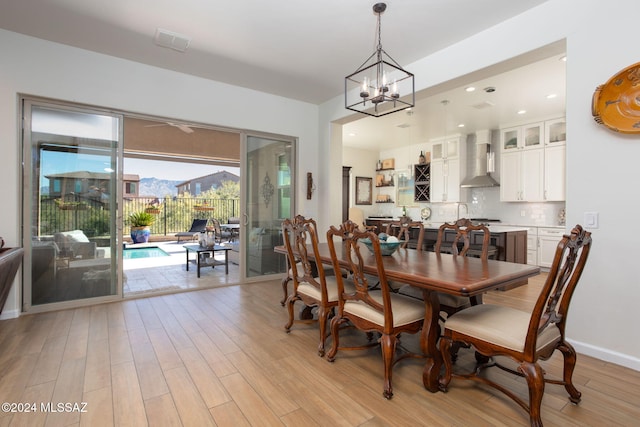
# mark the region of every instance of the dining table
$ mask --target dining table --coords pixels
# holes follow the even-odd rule
[[[387,280],[408,284],[422,290],[425,303],[425,317],[420,340],[421,350],[427,359],[423,371],[423,383],[425,388],[433,393],[439,391],[438,380],[443,363],[438,347],[438,341],[440,334],[439,318],[440,306],[437,292],[466,297],[478,296],[490,290],[512,288],[526,284],[528,278],[538,275],[541,271],[538,266],[493,260],[482,260],[478,258],[410,249],[399,248],[391,255],[382,257]],[[364,272],[371,275],[377,275],[376,257],[362,244],[363,264]],[[318,243],[318,255],[323,264],[332,264],[328,243]],[[345,245],[337,244],[336,255],[342,267],[348,267]],[[278,246],[273,249],[279,253],[287,254],[285,246]],[[309,245],[309,253],[314,249]]]

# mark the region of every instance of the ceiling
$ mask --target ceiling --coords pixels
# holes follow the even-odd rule
[[[60,43],[302,101],[319,104],[342,94],[345,76],[351,73],[374,51],[376,44],[376,17],[372,10],[375,0],[325,0],[316,2],[283,0],[249,0],[235,1],[203,0],[160,1],[154,0],[0,0],[0,28]],[[474,126],[484,128],[511,121],[508,111],[525,108],[533,115],[542,105],[534,106],[534,101],[553,91],[559,94],[554,103],[564,106],[564,68],[555,61],[544,63],[550,69],[542,70],[542,64],[521,73],[515,71],[500,77],[487,78],[532,60],[521,61],[500,65],[423,93],[412,117],[403,112],[380,118],[366,118],[345,125],[344,145],[381,149],[386,145],[415,143],[434,136],[443,126],[442,99],[449,99],[447,133],[455,121],[467,122],[466,132],[471,132]],[[387,0],[387,10],[382,16],[382,42],[385,50],[400,64],[405,66],[545,2],[539,0]],[[180,52],[153,44],[157,28],[186,36],[191,41],[186,51]],[[479,90],[470,95],[453,89],[473,82]],[[496,104],[482,112],[468,107],[485,100]],[[489,84],[498,89],[490,95],[481,90]],[[557,48],[546,56],[561,52]]]
[[[352,72],[374,51],[376,44],[376,17],[372,10],[375,0],[324,0],[320,1],[262,0],[223,1],[219,0],[191,0],[169,1],[147,0],[0,0],[0,28],[93,51],[274,94],[318,104],[342,94],[344,77]],[[387,10],[382,16],[382,40],[384,48],[399,63],[404,66],[545,2],[541,0],[387,0]],[[192,40],[184,53],[154,45],[154,37],[157,27],[186,36]]]

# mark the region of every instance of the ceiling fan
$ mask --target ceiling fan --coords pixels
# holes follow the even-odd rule
[[[193,129],[186,125],[182,124],[169,122],[165,122],[165,123],[149,125],[143,126],[146,127],[152,127],[167,126],[171,126],[175,127],[188,134],[192,133],[195,131]]]

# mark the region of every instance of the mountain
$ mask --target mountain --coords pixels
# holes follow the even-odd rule
[[[152,196],[162,198],[167,195],[172,196],[177,196],[177,190],[176,185],[183,181],[172,180],[168,180],[153,178],[141,178],[139,184],[139,196]]]

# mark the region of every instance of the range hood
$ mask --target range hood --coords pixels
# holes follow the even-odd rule
[[[491,155],[490,142],[491,130],[476,131],[476,153],[474,161],[474,176],[463,181],[460,186],[464,188],[493,187],[499,186],[499,184],[490,174],[487,167],[489,162],[493,163],[493,156]]]

